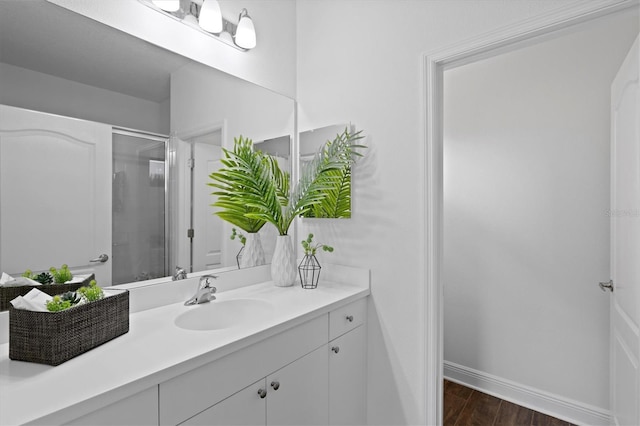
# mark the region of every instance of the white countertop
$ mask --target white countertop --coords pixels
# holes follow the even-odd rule
[[[179,314],[199,306],[187,307],[181,302],[130,314],[130,329],[128,333],[55,367],[12,360],[8,359],[9,343],[0,345],[0,426],[29,423],[53,424],[68,421],[167,380],[316,317],[368,295],[368,285],[321,281],[317,289],[306,290],[297,285],[284,288],[274,286],[272,282],[265,282],[218,293],[216,301],[239,298],[246,298],[263,300],[273,305],[274,310],[260,321],[247,323],[221,330],[192,331],[180,328],[173,323]]]

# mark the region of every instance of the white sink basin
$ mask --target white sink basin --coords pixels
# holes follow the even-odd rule
[[[187,311],[179,315],[175,320],[175,325],[183,329],[194,330],[220,330],[238,326],[253,321],[259,321],[272,314],[274,310],[274,306],[265,301],[254,299],[231,299],[227,300],[216,300],[206,303],[190,307],[186,307]]]

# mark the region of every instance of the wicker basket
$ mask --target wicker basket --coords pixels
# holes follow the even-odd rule
[[[117,294],[109,296],[97,301],[88,303],[59,312],[38,312],[16,309],[11,306],[9,310],[9,359],[46,364],[55,366],[92,349],[129,331],[129,291],[119,289]],[[113,291],[105,288],[105,293]]]
[[[75,291],[84,286],[88,286],[91,280],[95,279],[95,275],[91,274],[89,277],[80,282],[60,284],[47,284],[36,286],[31,286],[27,285],[23,286],[9,286],[11,287],[0,286],[0,311],[8,310],[11,305],[10,301],[19,296],[24,296],[30,291],[35,288],[51,296],[64,293],[70,291]]]

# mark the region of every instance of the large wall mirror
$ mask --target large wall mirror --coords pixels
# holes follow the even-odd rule
[[[239,243],[230,239],[231,227],[213,214],[211,188],[206,185],[210,173],[218,166],[222,147],[232,148],[234,138],[242,135],[280,158],[288,168],[294,124],[294,100],[177,55],[45,1],[0,1],[0,105],[0,239],[0,271],[16,275],[28,268],[37,271],[65,263],[80,273],[95,272],[105,285],[154,279],[171,275],[178,264],[189,272],[235,266]],[[267,262],[275,242],[267,228],[263,240]],[[108,262],[95,261],[103,254],[108,255]],[[94,140],[103,138],[105,147]]]

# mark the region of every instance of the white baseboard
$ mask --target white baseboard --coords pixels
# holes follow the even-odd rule
[[[497,397],[527,408],[579,425],[610,425],[610,415],[609,411],[524,385],[444,360],[444,377],[449,380]]]

